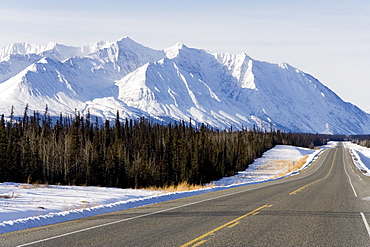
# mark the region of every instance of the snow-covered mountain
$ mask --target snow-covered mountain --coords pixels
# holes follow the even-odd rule
[[[82,47],[72,47],[54,43],[44,46],[19,43],[0,48],[0,112],[9,115],[12,104],[15,110],[15,115],[23,115],[26,104],[33,110],[43,113],[47,104],[50,115],[73,114],[77,110],[84,114],[89,110],[90,114],[103,118],[114,119],[118,110],[122,118],[135,118],[143,116],[163,122],[181,120],[207,124],[220,129],[231,127],[236,128],[256,126],[267,129],[273,128],[296,132],[348,134],[359,134],[370,133],[370,115],[351,104],[344,102],[333,92],[313,77],[287,64],[273,64],[252,59],[243,53],[237,55],[213,53],[203,50],[190,48],[180,43],[163,50],[154,50],[143,46],[126,37],[114,42],[98,42]]]

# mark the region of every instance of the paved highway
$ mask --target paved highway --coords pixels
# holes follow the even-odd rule
[[[312,165],[298,175],[270,182],[245,186],[171,201],[82,219],[48,226],[24,230],[0,235],[0,246],[199,246],[370,246],[370,201],[365,199],[370,198],[370,178],[363,176],[354,166],[348,151],[340,144],[335,148],[325,150]]]

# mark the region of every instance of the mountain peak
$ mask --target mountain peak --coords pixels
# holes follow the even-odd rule
[[[180,50],[181,49],[188,48],[186,45],[180,42],[178,42],[172,47],[179,49]]]
[[[4,60],[11,55],[22,55],[33,54],[37,54],[45,50],[45,47],[40,45],[24,43],[12,43],[12,44],[0,48],[0,61],[2,61]]]
[[[116,41],[119,41],[117,42],[122,41],[127,41],[134,42],[133,39],[132,39],[128,36],[124,36]]]
[[[124,36],[124,37],[120,39],[115,42],[119,47],[142,47],[142,45],[138,43],[129,37],[128,36]]]
[[[165,51],[167,58],[171,59],[179,55],[180,51],[183,50],[188,49],[188,47],[182,43],[180,42],[177,43],[171,47],[166,49],[165,50]]]

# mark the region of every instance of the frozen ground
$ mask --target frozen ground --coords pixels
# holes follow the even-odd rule
[[[296,147],[279,145],[265,153],[262,158],[256,160],[247,170],[243,171],[232,177],[224,178],[218,181],[213,182],[214,186],[202,189],[184,192],[169,193],[165,191],[157,191],[111,188],[83,186],[30,185],[26,184],[10,183],[0,183],[0,233],[8,232],[33,227],[56,223],[124,209],[131,208],[174,199],[219,190],[240,185],[260,182],[275,179],[279,177],[292,175],[297,173],[299,169],[303,169],[321,152],[323,148],[335,145],[335,143],[329,143],[329,145],[324,147],[319,150],[313,150]],[[298,167],[298,163],[293,165],[293,160],[296,162],[306,156],[306,161]],[[361,149],[357,146],[350,146],[354,149]],[[295,170],[290,169],[295,166]]]

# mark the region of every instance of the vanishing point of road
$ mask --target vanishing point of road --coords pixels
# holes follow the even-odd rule
[[[365,176],[354,166],[350,153],[341,142],[335,147],[323,151],[311,165],[297,175],[269,182],[231,188],[219,191],[126,210],[62,223],[8,233],[0,235],[0,246],[184,246],[350,246],[370,246],[370,178]]]

